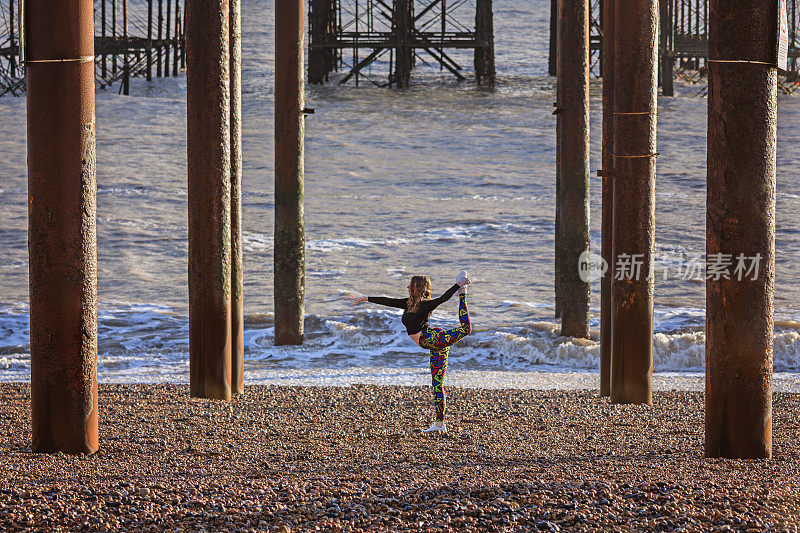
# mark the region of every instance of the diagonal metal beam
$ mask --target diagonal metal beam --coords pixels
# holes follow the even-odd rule
[[[441,0],[435,0],[430,4],[417,15],[414,18],[414,22],[418,21],[421,17],[428,13],[433,7],[441,2]]]
[[[339,84],[343,84],[347,82],[351,78],[358,73],[365,67],[370,64],[378,58],[386,49],[384,48],[380,48],[373,50],[373,52],[367,56],[356,65],[351,70],[342,80],[340,80]]]
[[[464,80],[466,79],[457,69],[452,66],[446,61],[442,58],[446,58],[450,61],[453,61],[442,52],[441,51],[441,56],[437,56],[433,49],[426,47],[421,47],[425,51],[440,63],[448,70],[452,73],[460,80]]]
[[[457,70],[463,70],[452,58],[447,55],[441,47],[437,47],[435,43],[432,42],[421,34],[417,29],[413,29],[414,35],[423,43],[427,45],[426,52],[428,48],[434,48],[441,54],[441,58],[436,57],[437,61],[445,62],[449,62],[451,67]],[[457,75],[463,79],[458,73]]]

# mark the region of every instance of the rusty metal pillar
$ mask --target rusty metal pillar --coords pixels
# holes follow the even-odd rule
[[[662,96],[674,96],[673,72],[674,68],[674,53],[670,48],[672,28],[670,11],[673,5],[672,0],[659,0],[660,7],[660,82],[662,89]]]
[[[183,46],[181,43],[181,33],[182,29],[180,22],[181,19],[180,14],[180,0],[175,0],[175,18],[173,42],[173,71],[172,73],[173,77],[178,76],[178,64],[179,56],[182,55]]]
[[[396,45],[396,50],[395,71],[394,80],[398,88],[409,87],[410,83],[410,78],[414,63],[414,50],[411,46],[414,25],[413,14],[413,0],[394,0],[393,5],[392,37]]]
[[[493,11],[492,0],[477,0],[476,7],[476,40],[479,42],[474,51],[474,63],[476,74],[476,79],[479,84],[484,83],[490,87],[494,87],[496,74],[495,66],[494,47],[493,18]],[[446,21],[444,14],[442,24]],[[444,10],[444,3],[441,8]]]
[[[107,49],[107,44],[106,40],[107,34],[106,30],[107,26],[106,13],[106,4],[107,0],[101,0],[101,35],[104,49]],[[105,80],[107,76],[107,57],[105,53],[102,55],[101,66],[101,77]]]
[[[16,47],[15,24],[15,18],[14,5],[17,0],[9,0],[9,68],[11,77],[14,78],[17,76],[17,55],[19,52]],[[103,10],[104,12],[104,5]]]
[[[559,116],[561,120],[559,147],[560,152],[559,179],[560,222],[559,227],[561,289],[561,336],[589,338],[589,278],[582,279],[579,269],[581,255],[589,251],[589,23],[589,9],[588,0],[561,0],[559,16],[559,39],[557,69],[557,82],[560,88]]]
[[[229,35],[230,45],[230,113],[231,173],[231,309],[232,323],[231,382],[232,392],[236,394],[243,393],[244,316],[243,309],[243,259],[242,236],[242,181],[243,177],[242,150],[241,76],[241,0],[229,0],[230,16],[230,31]]]
[[[170,77],[170,64],[171,22],[171,0],[167,0],[165,12],[166,16],[165,31],[164,35],[166,43],[164,46],[164,77]]]
[[[117,0],[111,0],[112,16],[112,35],[114,42],[116,42],[117,32]],[[116,75],[117,69],[117,54],[113,52],[112,57],[112,74]]]
[[[188,0],[186,7],[188,198],[189,224],[189,304],[190,392],[192,396],[219,399],[231,399],[231,223],[229,59],[229,5],[227,0]]]
[[[657,79],[658,0],[616,0],[614,80],[625,80],[625,90],[616,90],[614,96],[613,236],[612,324],[611,398],[614,403],[652,403],[653,331],[653,311],[654,279],[652,273],[654,245]]]
[[[276,52],[275,57],[275,219],[274,254],[275,345],[294,345],[302,343],[304,327],[305,260],[304,237],[304,106],[303,50],[304,32],[304,0],[282,0],[275,3]]]
[[[613,179],[614,147],[613,143],[614,77],[614,47],[615,37],[614,28],[616,0],[603,0],[602,97],[602,169],[600,173],[602,181],[601,206],[601,255],[608,267],[601,280],[600,357],[600,396],[611,396],[611,282],[613,275],[612,249]]]
[[[712,0],[710,4],[708,120],[707,263],[721,267],[707,270],[706,293],[706,457],[767,458],[771,456],[772,418],[773,314],[776,151],[777,74],[776,66],[777,1]]]
[[[128,31],[127,4],[127,0],[122,0],[123,30],[124,44],[123,67],[122,90],[122,94],[129,95],[130,77],[129,49],[130,47]]]
[[[92,453],[98,450],[97,332],[96,180],[94,94],[94,37],[92,0],[27,0],[26,5],[26,42],[29,250],[32,439],[32,450],[38,452]]]
[[[157,77],[162,77],[163,58],[162,51],[163,47],[162,40],[163,36],[162,32],[163,20],[163,0],[158,0],[157,33],[157,38],[158,44],[156,48],[156,69]]]
[[[148,0],[147,28],[146,67],[146,77],[147,81],[152,81],[152,40],[153,0]]]
[[[556,174],[555,201],[554,228],[554,318],[560,318],[563,304],[562,281],[563,277],[562,270],[561,220],[562,193],[561,188],[561,156],[562,124],[561,110],[562,90],[562,83],[556,78],[556,100],[553,113],[556,117],[556,162],[555,166]],[[560,27],[557,22],[560,10],[561,0],[554,0],[556,4],[555,19],[550,20],[556,20],[554,31],[556,38],[556,51],[560,35]],[[557,67],[557,57],[553,57],[554,73]]]
[[[557,56],[558,34],[558,22],[559,0],[550,0],[551,5],[549,45],[548,66],[548,72],[550,76],[555,76],[557,73]]]

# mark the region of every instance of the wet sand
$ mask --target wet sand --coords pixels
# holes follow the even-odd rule
[[[30,450],[29,384],[0,384],[0,403],[0,526],[2,530],[39,529],[72,531],[120,529],[191,530],[449,530],[684,530],[798,531],[800,524],[800,394],[777,393],[774,405],[774,460],[735,461],[703,458],[703,395],[698,392],[656,392],[654,406],[615,406],[586,391],[489,390],[448,388],[448,435],[421,434],[432,414],[429,388],[361,385],[323,388],[248,386],[244,395],[230,403],[191,399],[184,385],[100,385],[101,451],[90,457],[33,454]]]

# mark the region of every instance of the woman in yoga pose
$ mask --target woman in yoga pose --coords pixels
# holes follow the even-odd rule
[[[446,370],[449,346],[468,335],[472,329],[466,302],[466,285],[470,283],[466,271],[461,271],[457,277],[457,282],[438,298],[431,299],[431,283],[429,277],[420,275],[413,276],[408,286],[408,298],[366,297],[350,297],[354,305],[367,301],[381,305],[403,309],[402,322],[412,340],[421,347],[430,351],[430,366],[436,414],[436,422],[424,432],[447,431],[444,423],[445,395],[443,388],[443,381]],[[447,330],[429,326],[430,316],[434,309],[452,297],[455,292],[459,292],[459,327]]]

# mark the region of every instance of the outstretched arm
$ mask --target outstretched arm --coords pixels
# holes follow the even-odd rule
[[[460,284],[455,284],[444,293],[438,297],[429,301],[428,306],[430,311],[432,311],[441,304],[445,302],[451,298],[456,292],[460,288]]]
[[[353,301],[353,305],[368,301],[371,303],[392,307],[403,309],[405,309],[407,304],[407,299],[400,299],[384,297],[348,297]]]

